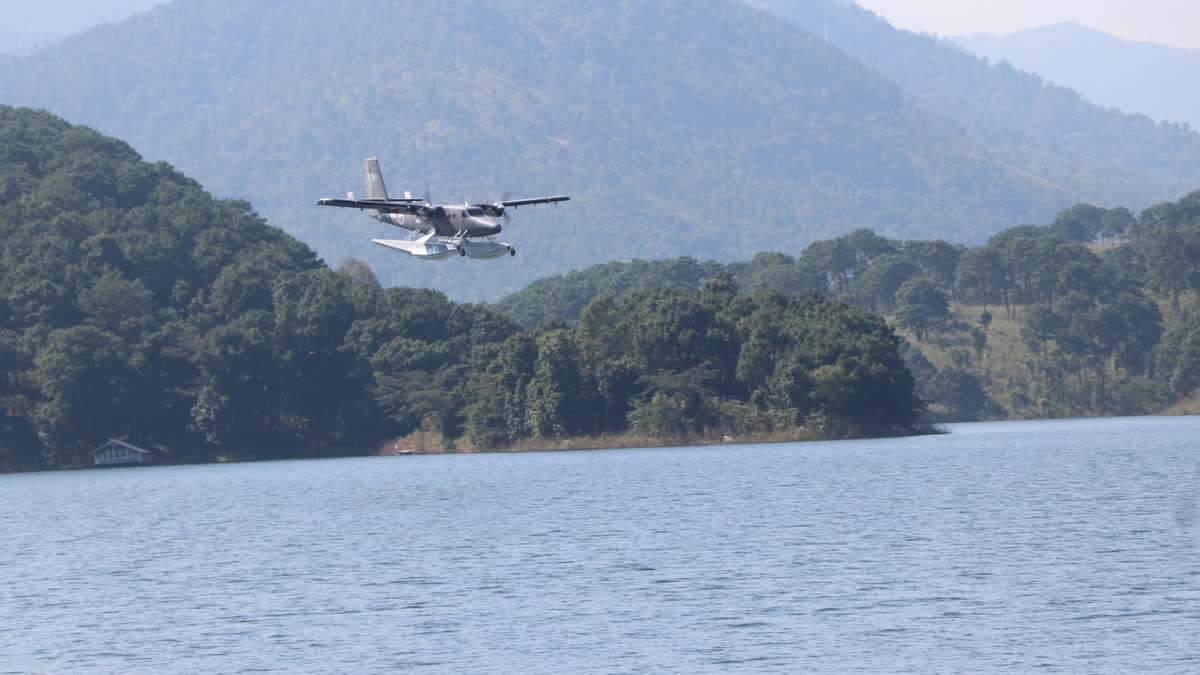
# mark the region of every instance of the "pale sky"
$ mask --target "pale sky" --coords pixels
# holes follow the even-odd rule
[[[919,32],[950,36],[984,33],[1005,34],[1024,29],[1071,21],[1131,40],[1200,49],[1200,0],[854,0],[860,5],[884,17],[897,27]],[[17,52],[79,30],[98,22],[119,20],[168,0],[0,0],[0,14],[7,19],[0,26],[0,52]]]
[[[1200,0],[950,0],[854,0],[860,5],[884,17],[894,26],[916,32],[952,36],[979,33],[1007,34],[1024,29],[1071,21],[1129,40],[1200,49]]]
[[[0,0],[0,53],[25,53],[39,45],[44,46],[99,23],[119,21],[163,3],[168,0]]]

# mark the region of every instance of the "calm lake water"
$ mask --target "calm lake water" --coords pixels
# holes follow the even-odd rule
[[[454,456],[420,456],[101,470],[0,476],[0,672],[445,672],[450,673],[911,671],[1199,672],[1200,657],[1200,417],[955,424],[950,435],[877,441]]]

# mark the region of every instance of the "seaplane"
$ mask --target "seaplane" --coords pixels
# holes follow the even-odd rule
[[[501,232],[502,226],[498,218],[508,219],[508,210],[530,205],[549,204],[568,201],[569,196],[557,196],[504,200],[488,203],[434,204],[428,198],[414,197],[407,191],[402,198],[389,198],[377,158],[371,157],[364,160],[366,199],[358,199],[353,192],[347,193],[347,198],[320,198],[317,205],[360,209],[379,222],[409,230],[411,234],[401,239],[372,239],[373,243],[401,251],[420,259],[436,260],[455,256],[488,259],[517,254],[512,244],[495,241],[493,237]]]

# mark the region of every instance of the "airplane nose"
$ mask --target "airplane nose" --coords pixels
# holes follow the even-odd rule
[[[478,235],[487,236],[492,236],[499,233],[502,229],[501,224],[492,219],[475,218],[473,224],[473,229]]]

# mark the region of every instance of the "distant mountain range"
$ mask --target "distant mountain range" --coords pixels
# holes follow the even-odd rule
[[[1187,123],[1194,129],[1200,129],[1200,93],[1194,85],[1200,69],[1200,50],[1177,48],[1154,44],[1128,41],[1076,23],[1061,23],[1000,36],[983,34],[952,38],[958,44],[994,62],[1004,60],[1021,69],[1037,73],[1046,79],[1077,90],[1093,102],[1133,113],[1143,113],[1156,120]]]
[[[792,251],[863,226],[902,239],[939,238],[973,244],[1012,224],[1049,222],[1058,211],[1079,201],[1136,208],[1173,198],[1200,186],[1200,134],[1090,105],[1077,94],[1006,67],[993,67],[945,42],[896,30],[866,11],[831,0],[755,3],[774,15],[728,0],[634,0],[589,4],[555,0],[465,0],[447,5],[429,0],[346,0],[334,10],[319,0],[178,0],[147,13],[94,29],[21,59],[0,60],[0,102],[41,108],[127,140],[148,159],[169,161],[221,196],[248,198],[269,221],[306,241],[333,264],[350,255],[367,260],[384,283],[435,287],[458,299],[496,299],[539,277],[606,261],[688,255],[730,262],[764,250]],[[362,189],[361,158],[379,155],[389,186],[446,201],[557,193],[573,195],[569,205],[521,210],[503,235],[521,254],[501,261],[425,263],[373,246],[369,239],[397,233],[360,215],[314,207],[316,198]]]
[[[991,64],[947,40],[893,28],[883,18],[858,6],[837,0],[794,2],[790,0],[744,0],[816,34],[867,63],[900,86],[905,98],[928,112],[948,118],[985,144],[1003,161],[1034,176],[1049,179],[1087,195],[1083,201],[1139,208],[1160,200],[1148,196],[1155,190],[1163,190],[1173,199],[1196,188],[1197,135],[1177,124],[1159,124],[1149,119],[1091,103],[1073,89],[1047,83],[1040,75],[1018,70],[1008,63]],[[1097,194],[1094,181],[1122,174]],[[1154,78],[1160,87],[1170,87],[1170,81]]]

